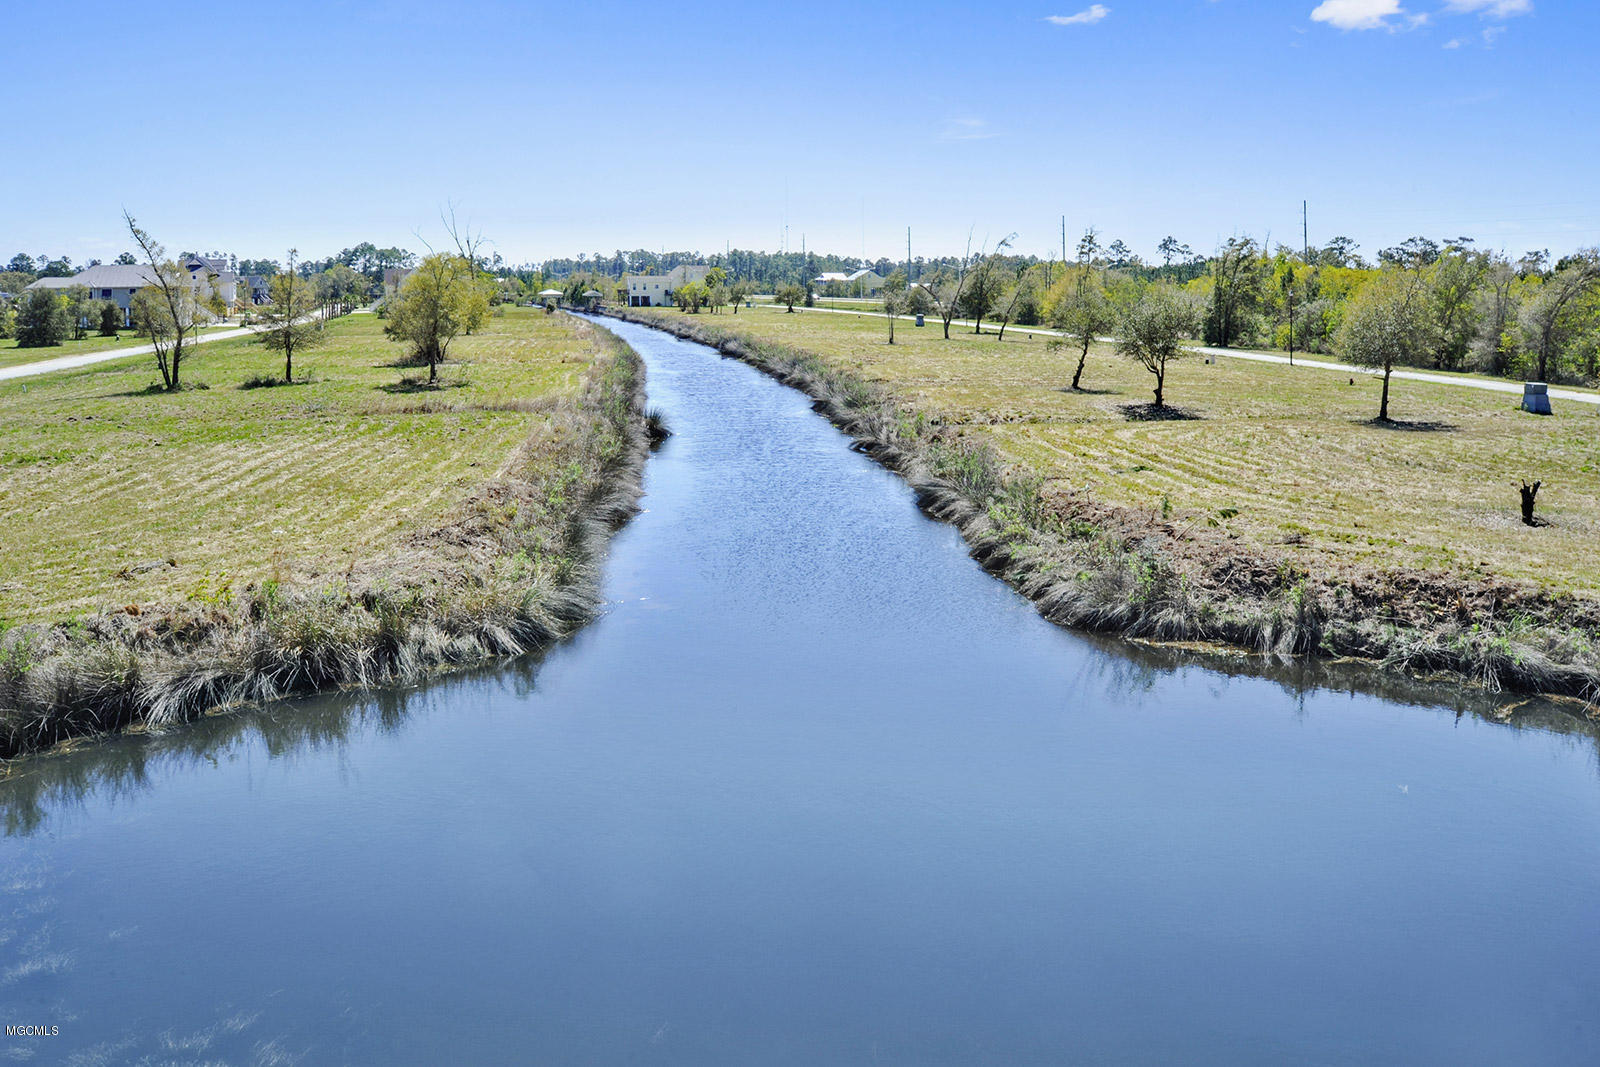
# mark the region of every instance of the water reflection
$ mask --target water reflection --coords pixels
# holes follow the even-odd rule
[[[29,836],[48,824],[51,815],[83,807],[88,798],[130,802],[188,764],[215,764],[254,742],[272,759],[284,760],[349,744],[356,736],[400,732],[413,710],[450,704],[454,695],[488,684],[521,700],[534,693],[543,653],[461,671],[413,687],[324,695],[220,714],[168,730],[79,743],[66,749],[14,763],[0,783],[0,823],[6,836]],[[1530,729],[1564,735],[1593,749],[1600,774],[1600,725],[1583,721],[1575,710],[1541,699],[1490,693],[1460,685],[1379,671],[1360,663],[1285,659],[1217,650],[1198,650],[1129,641],[1090,633],[1082,638],[1105,654],[1084,658],[1081,675],[1114,706],[1132,706],[1175,672],[1221,696],[1234,678],[1267,681],[1294,700],[1294,707],[1303,715],[1308,697],[1326,692],[1374,698],[1422,709],[1441,709],[1515,730]]]

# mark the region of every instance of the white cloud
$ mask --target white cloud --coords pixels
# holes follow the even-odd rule
[[[1502,19],[1531,13],[1533,9],[1532,0],[1446,0],[1446,11],[1453,13],[1479,13],[1485,17]]]
[[[1455,38],[1445,43],[1442,48],[1446,50],[1453,50],[1458,49],[1462,46],[1463,42],[1460,38]]]
[[[1395,25],[1388,21],[1391,17],[1399,17],[1406,14],[1401,7],[1399,0],[1324,0],[1311,13],[1312,20],[1326,23],[1338,29],[1351,30],[1394,29]]]
[[[1492,48],[1497,38],[1505,32],[1505,27],[1501,26],[1491,26],[1484,29],[1482,35],[1483,40],[1486,48]]]
[[[958,117],[950,120],[939,138],[944,141],[964,141],[990,139],[998,135],[995,131],[990,130],[984,120],[971,117]]]
[[[1096,2],[1088,8],[1071,15],[1055,15],[1047,16],[1045,21],[1062,26],[1092,24],[1100,21],[1110,14],[1110,8]]]

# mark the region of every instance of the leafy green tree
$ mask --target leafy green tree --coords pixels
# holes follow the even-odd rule
[[[806,290],[797,284],[790,282],[779,285],[776,289],[774,295],[776,302],[785,305],[787,313],[793,313],[795,306],[803,303],[806,298]]]
[[[429,384],[436,384],[438,366],[447,356],[449,345],[464,329],[477,286],[471,264],[463,256],[447,253],[433,253],[423,259],[401,286],[387,313],[385,333],[393,339],[409,346],[414,357],[429,366]]]
[[[8,263],[6,269],[10,272],[27,275],[29,283],[36,279],[37,266],[31,256],[22,252],[17,252]]]
[[[72,330],[64,301],[48,289],[37,289],[26,292],[19,303],[15,317],[15,333],[19,349],[60,345]]]
[[[105,300],[99,302],[98,313],[98,331],[100,336],[115,337],[122,326],[124,321],[121,309],[114,301]]]
[[[1210,307],[1204,321],[1204,340],[1208,344],[1230,347],[1243,337],[1249,316],[1256,310],[1261,298],[1263,286],[1262,257],[1253,238],[1236,238],[1226,241],[1212,262],[1212,286]]]
[[[718,265],[709,269],[704,280],[704,284],[708,290],[719,285],[726,285],[728,278],[726,270]]]
[[[290,248],[288,256],[289,270],[285,273],[274,276],[269,285],[270,302],[259,311],[263,326],[255,339],[269,350],[284,353],[284,384],[293,383],[293,354],[322,343],[325,335],[314,314],[316,298],[312,284],[297,274],[294,268],[297,250]]]
[[[672,291],[672,298],[680,309],[691,314],[697,314],[702,306],[706,305],[708,294],[706,287],[698,282],[691,281],[680,285]]]
[[[1600,280],[1600,250],[1591,249],[1570,258],[1544,283],[1522,309],[1520,323],[1525,345],[1535,360],[1537,381],[1546,381],[1550,370],[1557,362],[1564,347],[1578,330],[1583,317],[1575,313],[1584,309],[1584,297],[1591,294]]]
[[[1164,408],[1164,387],[1168,364],[1182,356],[1182,341],[1195,330],[1197,317],[1194,306],[1184,295],[1169,283],[1160,283],[1150,287],[1125,312],[1120,321],[1120,337],[1117,343],[1119,353],[1143,365],[1156,379],[1153,408]]]
[[[1116,319],[1115,311],[1106,293],[1100,270],[1090,261],[1081,259],[1062,299],[1058,301],[1051,315],[1050,325],[1065,336],[1049,342],[1053,346],[1071,344],[1078,347],[1078,360],[1070,388],[1077,392],[1081,387],[1081,378],[1091,346],[1099,336],[1110,331],[1114,326]]]
[[[80,340],[87,337],[93,311],[91,294],[89,289],[81,284],[67,287],[61,291],[61,299],[69,324],[69,333],[74,340]]]
[[[975,320],[974,332],[980,334],[983,319],[993,310],[1010,280],[1005,269],[1006,262],[1005,255],[1017,235],[1013,233],[1002,239],[991,253],[980,257],[971,272],[965,292],[960,301],[963,310]]]
[[[125,251],[117,256],[113,263],[120,265],[134,265],[138,262],[135,256],[131,252]]]
[[[1424,298],[1422,277],[1414,271],[1391,266],[1370,282],[1353,298],[1341,325],[1336,346],[1340,355],[1349,362],[1383,371],[1383,383],[1378,422],[1388,422],[1391,374],[1395,364],[1413,357],[1425,344],[1425,319],[1422,306]]]
[[[737,315],[740,305],[746,301],[753,292],[753,287],[749,282],[742,280],[736,280],[729,289],[729,299],[733,309],[733,313]]]
[[[727,304],[729,296],[727,286],[721,283],[707,287],[707,303],[714,314]]]

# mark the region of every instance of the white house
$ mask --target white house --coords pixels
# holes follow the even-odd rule
[[[834,295],[845,296],[876,297],[881,295],[884,283],[884,279],[874,271],[864,268],[851,272],[824,272],[813,280],[813,284]]]
[[[703,282],[711,269],[709,265],[701,264],[690,265],[686,264],[674,268],[665,275],[630,275],[626,277],[628,306],[669,306],[672,302],[671,294],[677,287],[692,282]]]

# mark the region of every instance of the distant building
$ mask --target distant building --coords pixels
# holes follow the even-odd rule
[[[676,267],[664,275],[629,275],[624,279],[629,306],[669,306],[672,302],[672,292],[680,286],[692,282],[703,282],[711,269],[707,264],[684,264]]]
[[[876,297],[881,295],[884,283],[884,279],[874,271],[864,268],[851,272],[824,272],[813,280],[813,284],[831,295],[843,296]]]
[[[386,268],[383,273],[383,299],[387,301],[395,298],[404,282],[415,271],[410,268]]]
[[[59,290],[74,286],[84,286],[89,290],[91,299],[112,301],[122,312],[124,326],[132,326],[131,303],[134,293],[154,282],[154,275],[150,267],[142,265],[100,264],[87,268],[70,278],[40,278],[30,285],[28,289]]]
[[[242,284],[248,291],[250,303],[257,305],[267,304],[270,300],[270,284],[271,280],[268,276],[257,274],[244,276]]]
[[[125,327],[132,325],[131,304],[134,293],[156,282],[155,274],[149,266],[140,264],[97,264],[86,268],[69,278],[50,277],[37,279],[28,289],[59,290],[74,286],[83,286],[90,290],[90,299],[111,301],[121,310]],[[238,275],[227,268],[225,261],[196,256],[187,258],[181,266],[188,273],[190,284],[199,299],[205,300],[214,292],[231,306],[238,300]]]

